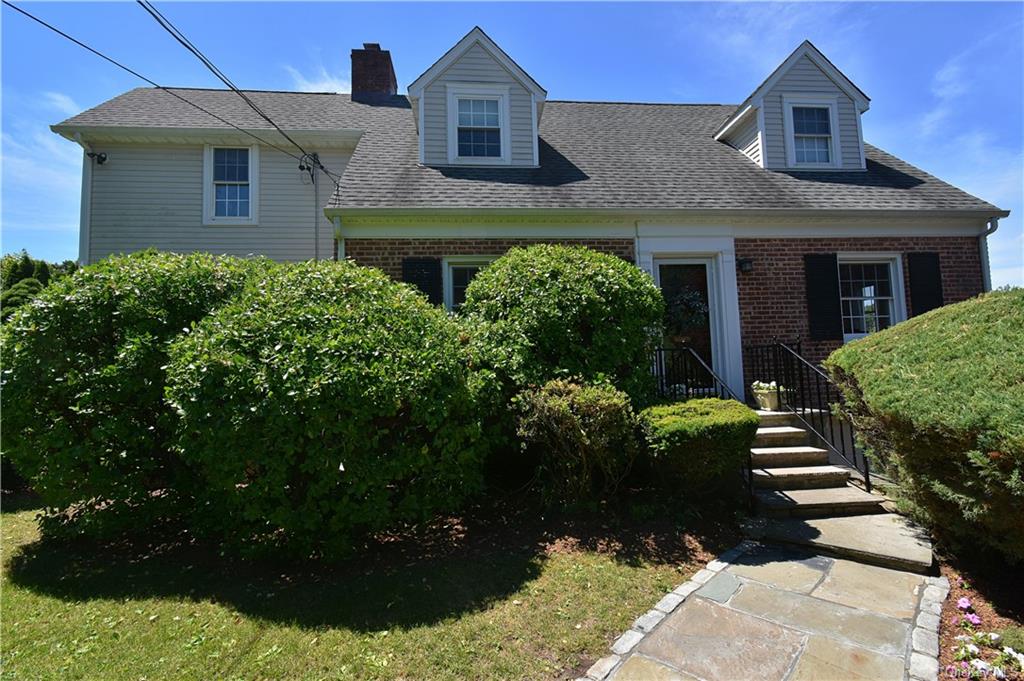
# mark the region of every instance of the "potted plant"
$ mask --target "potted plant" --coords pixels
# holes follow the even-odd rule
[[[751,385],[751,390],[760,409],[771,411],[781,411],[782,405],[789,390],[784,387],[780,386],[774,381],[768,383],[760,381],[754,381]]]

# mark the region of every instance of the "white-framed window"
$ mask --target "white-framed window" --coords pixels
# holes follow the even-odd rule
[[[788,166],[796,168],[834,168],[841,167],[840,148],[838,141],[838,99],[833,96],[795,96],[783,95],[783,109],[785,140]]]
[[[206,145],[204,149],[203,184],[203,222],[207,225],[252,225],[258,223],[259,146],[228,146]]]
[[[840,300],[844,338],[846,342],[889,327],[905,319],[906,315],[901,255],[897,254],[877,254],[852,253],[838,255],[838,271],[840,291]]]
[[[442,273],[444,305],[449,311],[455,311],[464,303],[466,290],[477,273],[491,263],[498,256],[450,256],[443,259]]]
[[[481,165],[502,165],[511,163],[509,87],[483,84],[447,84],[448,162],[454,164]]]

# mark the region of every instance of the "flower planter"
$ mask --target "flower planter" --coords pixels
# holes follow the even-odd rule
[[[754,397],[760,409],[770,411],[780,411],[780,404],[779,393],[775,390],[765,390],[763,391],[753,391]]]

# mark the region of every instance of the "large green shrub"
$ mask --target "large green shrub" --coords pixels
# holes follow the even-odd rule
[[[659,477],[674,488],[691,493],[708,493],[722,488],[739,479],[739,474],[746,466],[760,420],[754,411],[737,401],[705,398],[652,406],[640,413],[647,446],[649,459]]]
[[[517,432],[525,447],[533,453],[539,463],[540,487],[550,501],[581,501],[589,499],[602,499],[613,493],[630,468],[637,451],[637,422],[628,395],[608,385],[587,385],[557,378],[539,388],[523,391],[514,399],[517,415]]]
[[[379,271],[344,262],[320,262],[281,267],[210,316],[172,346],[168,395],[182,419],[180,444],[183,456],[201,472],[205,496],[195,523],[252,552],[277,548],[300,554],[345,552],[359,534],[454,507],[481,487],[479,428],[468,383],[463,337],[457,322],[407,285],[396,283]]]
[[[117,520],[143,525],[151,520],[151,513],[177,502],[188,485],[180,462],[168,449],[176,424],[176,414],[164,403],[164,383],[168,341],[241,289],[255,262],[201,255],[178,255],[147,252],[105,260],[58,280],[42,290],[31,304],[22,306],[0,332],[4,356],[2,422],[5,453],[53,511],[74,507],[84,524],[117,525]],[[90,514],[102,506],[107,512]]]
[[[1018,560],[1024,559],[1024,349],[1024,288],[993,293],[933,311],[847,345],[833,353],[824,364],[843,391],[847,408],[859,435],[879,464],[897,477],[906,502],[917,517],[955,541],[987,544]]]
[[[484,349],[483,355],[505,381],[517,388],[540,385],[552,379],[577,376],[585,380],[607,380],[636,399],[645,397],[652,384],[650,373],[650,352],[660,332],[664,305],[659,289],[645,272],[619,258],[581,247],[538,245],[527,248],[514,248],[479,273],[469,285],[462,311],[475,327],[474,333]]]
[[[31,277],[18,281],[0,295],[0,315],[5,320],[10,318],[17,309],[34,299],[45,286],[37,279]]]

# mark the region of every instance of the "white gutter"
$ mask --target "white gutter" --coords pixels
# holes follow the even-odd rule
[[[991,290],[991,277],[987,238],[997,230],[999,218],[993,217],[988,222],[988,228],[978,236],[982,269],[983,287],[983,291],[987,292]]]

